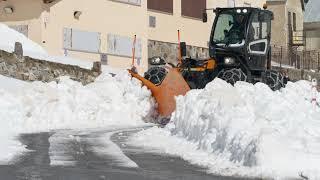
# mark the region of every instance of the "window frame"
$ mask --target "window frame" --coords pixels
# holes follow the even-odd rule
[[[86,31],[73,28],[63,28],[63,49],[71,51],[80,52],[91,53],[96,54],[100,54],[101,52],[101,33],[99,32]],[[74,42],[73,41],[74,36],[73,35],[73,31],[79,32],[82,33],[96,33],[98,38],[97,47],[97,51],[93,51],[93,50],[77,48],[73,47]]]

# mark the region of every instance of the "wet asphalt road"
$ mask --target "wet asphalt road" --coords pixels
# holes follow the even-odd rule
[[[113,134],[111,137],[112,142],[118,145],[126,156],[137,164],[139,168],[130,168],[121,166],[112,155],[105,154],[103,155],[94,151],[92,147],[100,147],[98,139],[103,134],[107,133],[107,131],[93,131],[89,133],[77,132],[68,132],[63,132],[61,136],[57,135],[55,145],[49,140],[59,132],[31,134],[24,134],[19,137],[20,141],[27,146],[30,151],[18,157],[9,165],[0,165],[0,180],[129,180],[197,180],[230,180],[238,178],[221,177],[210,175],[205,173],[205,169],[191,165],[187,162],[179,158],[162,155],[147,153],[136,147],[129,146],[125,144],[126,139],[132,132],[125,132]],[[64,162],[60,165],[52,165],[53,159],[52,153],[59,154],[55,158]]]

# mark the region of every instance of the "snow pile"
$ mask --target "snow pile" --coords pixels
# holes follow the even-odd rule
[[[40,82],[28,83],[19,90],[13,91],[5,90],[9,88],[0,86],[0,121],[1,127],[6,131],[0,131],[1,143],[1,147],[7,147],[12,143],[13,137],[19,133],[31,132],[48,131],[56,129],[75,129],[112,127],[135,126],[144,124],[144,119],[148,117],[153,110],[153,99],[150,92],[146,87],[142,87],[140,82],[136,79],[132,79],[126,71],[122,71],[113,78],[108,71],[104,71],[96,80],[94,83],[85,86],[66,77],[62,77],[59,82],[44,83]],[[9,150],[0,148],[0,159],[7,160]],[[8,146],[3,146],[4,140],[10,139],[10,142],[6,143]]]
[[[66,77],[61,78],[59,83],[53,82],[49,83],[35,82],[30,84],[23,89],[23,93],[16,93],[12,96],[10,92],[2,92],[0,100],[7,96],[9,98],[0,110],[9,113],[14,110],[14,114],[20,114],[11,120],[17,132],[36,131],[46,131],[54,129],[77,128],[90,128],[103,127],[111,125],[140,125],[145,117],[151,112],[153,105],[150,91],[146,88],[141,86],[140,82],[131,78],[127,72],[124,71],[113,78],[108,72],[103,72],[94,83],[85,86]],[[6,117],[0,120],[6,122]],[[17,108],[11,108],[12,106]]]
[[[312,107],[311,98],[311,82],[303,81],[295,83],[290,83],[280,91],[273,92],[266,85],[259,83],[255,85],[239,82],[234,87],[217,78],[203,90],[192,90],[184,97],[177,97],[177,108],[172,117],[170,124],[164,129],[154,128],[143,131],[135,135],[131,140],[133,144],[137,144],[174,155],[180,156],[196,164],[208,167],[210,172],[225,175],[230,175],[283,178],[292,177],[296,178],[300,175],[316,178],[320,178],[320,127],[320,109]]]

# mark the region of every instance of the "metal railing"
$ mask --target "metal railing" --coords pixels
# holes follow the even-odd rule
[[[293,48],[289,50],[288,49],[287,47],[279,46],[272,45],[271,56],[272,61],[274,66],[287,67],[292,68],[309,70],[320,71],[320,50],[302,50],[298,48]]]

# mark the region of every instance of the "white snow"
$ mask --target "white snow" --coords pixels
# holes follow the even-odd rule
[[[125,72],[113,78],[106,72],[98,78],[95,83],[84,87],[80,83],[64,78],[61,83],[57,84],[54,82],[47,84],[38,82],[30,83],[26,86],[22,88],[24,93],[15,93],[0,89],[0,111],[2,131],[0,133],[1,142],[0,157],[0,161],[7,161],[15,154],[14,151],[23,151],[23,147],[17,149],[20,144],[13,139],[18,133],[25,132],[29,132],[48,131],[56,129],[75,128],[81,129],[86,128],[99,128],[113,126],[136,126],[144,123],[143,120],[148,114],[153,106],[149,91],[145,87],[141,88],[140,82],[131,79],[127,73]]]
[[[111,132],[105,134],[99,138],[97,139],[91,139],[94,140],[96,145],[92,147],[93,151],[97,153],[99,155],[105,156],[109,156],[109,158],[112,158],[112,162],[115,166],[116,165],[123,167],[134,168],[138,168],[138,165],[123,153],[120,147],[113,142],[112,143],[111,137],[112,135],[116,133],[117,132]],[[98,140],[98,144],[97,142]]]
[[[9,157],[7,153],[12,146],[9,146],[12,141],[6,143],[7,140],[12,138],[19,133],[31,132],[48,131],[58,129],[75,129],[100,128],[114,126],[135,126],[144,124],[144,120],[153,110],[153,101],[150,91],[145,87],[141,87],[141,83],[137,79],[132,79],[126,71],[122,71],[113,78],[108,71],[104,71],[97,79],[94,83],[84,86],[81,83],[73,81],[66,77],[61,78],[60,82],[43,83],[41,82],[28,83],[24,86],[20,84],[19,91],[8,91],[8,88],[0,88],[0,120],[1,128],[5,129],[0,132],[1,146],[6,148],[0,148],[0,159],[5,160]],[[7,144],[2,146],[3,142]]]
[[[259,83],[255,85],[242,82],[237,83],[234,87],[217,78],[203,90],[192,90],[184,97],[177,97],[177,108],[172,117],[170,124],[163,129],[155,127],[139,132],[129,140],[134,145],[140,145],[158,152],[164,152],[181,157],[195,164],[207,167],[209,172],[224,175],[234,175],[255,177],[296,178],[300,175],[307,176],[311,179],[320,179],[320,112],[319,107],[313,108],[311,101],[311,86],[309,82],[305,81],[290,83],[280,91],[273,92],[265,85]],[[15,138],[20,133],[30,132],[49,131],[59,129],[80,129],[122,126],[135,126],[144,124],[143,120],[152,113],[154,105],[150,92],[136,80],[131,78],[126,71],[115,70],[104,66],[102,75],[92,84],[85,86],[66,77],[62,77],[59,83],[54,82],[48,83],[37,82],[27,83],[0,76],[0,122],[1,126],[0,137],[1,146],[0,151],[0,163],[6,162],[25,149]],[[91,68],[91,62],[65,57],[54,57],[47,54],[43,48],[17,32],[0,23],[0,48],[12,53],[16,41],[23,43],[24,55],[47,60],[77,65],[87,68]],[[53,158],[53,164],[64,163],[57,154]],[[125,163],[135,166],[130,160],[120,156],[116,156]],[[120,149],[111,145],[112,151]],[[104,138],[109,146],[108,136]],[[110,73],[117,74],[113,78]],[[55,141],[57,147],[60,141]],[[318,92],[318,103],[320,97]]]
[[[152,128],[138,133],[128,141],[134,145],[139,145],[154,151],[163,152],[179,156],[195,164],[208,168],[211,173],[226,175],[273,178],[298,178],[300,174],[307,176],[311,179],[320,179],[320,111],[319,107],[313,108],[311,101],[311,83],[303,80],[296,83],[289,83],[285,89],[273,92],[266,85],[259,83],[254,85],[239,81],[234,87],[217,78],[202,90],[191,90],[185,97],[177,96],[177,108],[171,119],[170,123],[164,128]],[[320,96],[318,92],[318,102]]]

